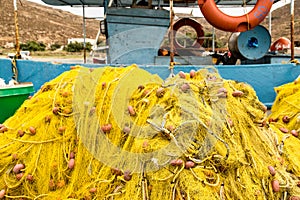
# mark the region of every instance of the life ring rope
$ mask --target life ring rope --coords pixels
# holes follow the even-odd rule
[[[261,23],[265,18],[270,11],[273,4],[274,0],[258,0],[253,9],[248,13],[241,16],[231,16],[224,13],[218,8],[214,0],[198,0],[198,4],[203,15],[208,22],[213,26],[221,30],[231,32],[243,32],[252,29]]]
[[[247,23],[248,25],[247,30],[250,30],[250,24],[249,17],[248,13],[245,14],[247,18]]]

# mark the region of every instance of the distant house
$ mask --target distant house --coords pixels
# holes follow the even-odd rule
[[[84,42],[84,38],[72,38],[68,39],[68,44],[78,42],[79,43],[83,43]],[[86,38],[85,41],[87,44],[88,42],[93,45],[95,43],[95,39]]]
[[[14,48],[15,47],[14,42],[7,42],[4,46],[4,48]]]

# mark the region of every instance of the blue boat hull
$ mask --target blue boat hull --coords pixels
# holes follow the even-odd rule
[[[255,90],[260,101],[269,107],[272,105],[275,99],[276,95],[274,88],[283,84],[294,81],[300,75],[300,66],[295,64],[281,64],[266,64],[244,65],[215,65],[216,68],[224,79],[237,80],[235,81],[245,82],[251,85]],[[17,66],[19,74],[19,82],[32,82],[34,86],[35,91],[38,91],[41,86],[46,82],[51,80],[65,71],[69,70],[71,66],[77,65],[68,63],[57,64],[49,62],[43,62],[28,60],[17,60]],[[153,74],[159,75],[162,79],[166,79],[170,73],[169,66],[165,65],[139,65],[139,67]],[[0,77],[3,78],[8,81],[12,78],[11,60],[7,59],[0,59]],[[206,66],[203,65],[179,65],[174,67],[174,73],[176,74],[180,71],[188,72],[193,69],[198,70]],[[84,66],[92,68],[107,66],[106,65],[88,64],[80,64]]]

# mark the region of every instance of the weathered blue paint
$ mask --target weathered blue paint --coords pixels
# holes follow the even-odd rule
[[[165,34],[167,33],[169,25],[169,12],[166,10],[158,10],[137,8],[133,9],[127,8],[114,8],[112,7],[107,9],[106,18],[105,17],[107,31],[106,29],[107,44],[109,44],[108,55],[108,63],[112,63],[119,64],[117,63],[128,64],[132,63],[143,64],[154,64],[154,59],[157,54]]]
[[[266,105],[270,107],[275,100],[276,94],[273,88],[283,84],[294,81],[300,73],[300,66],[293,64],[257,64],[255,65],[221,65],[215,66],[223,78],[248,83],[254,88],[260,100]],[[53,79],[62,73],[70,69],[70,67],[77,64],[56,64],[49,62],[44,62],[21,60],[17,60],[17,66],[19,73],[19,82],[32,82],[36,92],[44,83]],[[139,65],[139,67],[153,74],[159,75],[162,79],[166,79],[170,74],[169,66],[165,65]],[[12,76],[10,59],[0,59],[0,77],[4,78],[7,82],[10,80]],[[176,74],[180,71],[188,72],[193,69],[198,70],[205,67],[204,65],[179,65],[174,67],[174,73]],[[107,65],[85,64],[80,64],[83,66],[92,68],[103,67]]]

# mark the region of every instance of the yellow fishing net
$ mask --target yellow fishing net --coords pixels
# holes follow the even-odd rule
[[[300,196],[300,190],[297,185],[299,173],[299,161],[289,162],[278,148],[280,140],[276,134],[266,126],[266,108],[257,98],[255,92],[249,85],[229,80],[223,80],[213,67],[187,73],[181,72],[175,76],[164,80],[133,65],[126,67],[107,67],[91,69],[76,66],[46,84],[31,98],[25,101],[19,110],[0,127],[0,182],[0,198],[15,199],[105,199],[155,200],[159,199],[182,200],[199,199],[203,200],[220,199],[276,199]]]
[[[298,150],[300,143],[299,137],[300,131],[300,75],[295,81],[275,88],[277,95],[274,104],[272,108],[271,113],[268,117],[269,124],[272,129],[277,133],[280,143],[280,147],[281,152],[288,164],[288,170],[300,177],[300,167],[299,163],[300,157]]]

